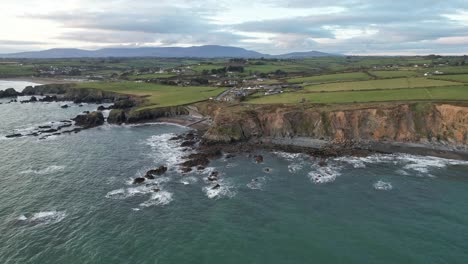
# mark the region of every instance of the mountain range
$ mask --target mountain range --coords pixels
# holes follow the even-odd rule
[[[113,57],[155,57],[178,58],[182,57],[203,58],[220,58],[224,57],[233,58],[294,58],[322,57],[329,56],[340,56],[342,55],[325,53],[317,51],[291,53],[279,55],[274,55],[264,54],[254,51],[236,47],[209,45],[204,46],[182,47],[151,47],[129,48],[105,48],[97,50],[67,49],[52,49],[40,51],[23,52],[7,54],[0,54],[0,58],[31,58],[35,59],[48,58],[90,58]]]

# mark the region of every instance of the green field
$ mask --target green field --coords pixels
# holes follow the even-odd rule
[[[425,78],[400,78],[396,79],[372,80],[367,81],[351,82],[334,83],[315,85],[307,86],[303,89],[306,91],[313,91],[317,92],[324,91],[328,92],[331,91],[361,90],[391,89],[411,88],[426,87],[446,86],[457,85],[461,85],[460,83],[448,81],[440,80],[436,80]]]
[[[194,86],[190,87],[170,86],[146,83],[128,82],[90,82],[88,83],[81,83],[77,84],[77,88],[91,88],[125,94],[141,96],[146,96],[147,102],[138,109],[154,108],[157,107],[163,107],[181,105],[192,103],[209,99],[210,97],[214,97],[226,90],[224,88],[210,87],[202,87]]]
[[[0,64],[0,77],[10,77],[27,76],[31,76],[35,74],[35,70],[33,66],[31,65],[24,65],[13,63],[9,64]]]
[[[159,78],[168,78],[173,77],[178,75],[171,73],[153,73],[151,74],[146,74],[132,75],[128,76],[128,79],[133,80],[141,79],[142,80],[152,79]]]
[[[297,78],[288,79],[287,81],[290,83],[318,83],[335,82],[350,81],[367,80],[371,78],[368,74],[361,72],[354,72],[352,73],[347,73],[331,74],[314,76]]]
[[[435,76],[431,77],[432,79],[443,80],[459,82],[468,83],[468,74],[458,74],[456,75],[445,75]]]
[[[318,93],[306,93],[302,92],[286,93],[269,96],[253,96],[248,99],[247,103],[258,104],[295,104],[300,103],[303,98],[312,103],[343,103],[366,102],[398,101],[417,100],[468,100],[468,86],[451,86],[447,87],[418,88],[410,89],[387,90],[375,91],[354,91],[340,92]]]
[[[393,71],[390,70],[386,71],[370,71],[369,73],[379,78],[390,78],[409,77],[414,77],[419,75],[423,75],[415,71],[403,70]]]

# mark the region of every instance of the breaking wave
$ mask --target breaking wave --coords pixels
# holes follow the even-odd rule
[[[156,206],[160,205],[163,206],[169,204],[172,200],[173,202],[173,194],[167,191],[158,191],[160,192],[153,193],[150,198],[150,199],[140,204],[140,207],[145,207]]]
[[[386,191],[388,190],[392,190],[393,188],[392,184],[389,182],[380,181],[376,182],[373,186],[374,186],[374,189],[378,190],[382,190]]]
[[[262,188],[266,182],[266,178],[264,177],[260,177],[258,178],[253,179],[247,184],[246,185],[247,187],[253,190],[262,190]]]
[[[320,167],[313,171],[309,172],[308,176],[311,181],[316,184],[320,184],[329,183],[335,181],[336,177],[340,176],[342,174],[339,172],[339,168],[335,167]]]
[[[65,169],[65,166],[61,166],[53,165],[43,169],[35,169],[37,170],[32,169],[21,171],[20,174],[30,174],[43,175],[50,174],[55,172],[60,171]]]
[[[37,226],[45,225],[49,224],[53,224],[61,222],[66,216],[66,211],[46,211],[42,212],[35,213],[30,217],[28,218],[27,216],[23,215],[19,216],[18,219],[20,221]]]

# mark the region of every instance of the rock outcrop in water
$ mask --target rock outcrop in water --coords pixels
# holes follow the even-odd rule
[[[23,95],[23,93],[18,92],[13,88],[9,88],[3,91],[0,91],[0,98],[11,97],[15,97]]]
[[[74,120],[76,125],[85,128],[91,128],[99,126],[104,124],[104,118],[103,113],[95,111],[97,112],[92,112],[88,114],[79,115],[72,120]]]

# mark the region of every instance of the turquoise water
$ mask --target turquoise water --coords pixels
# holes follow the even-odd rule
[[[211,163],[205,171],[182,175],[175,167],[185,153],[169,137],[187,131],[184,127],[160,124],[143,126],[104,126],[75,134],[58,136],[42,140],[31,137],[8,139],[0,136],[0,263],[468,263],[468,163],[450,160],[404,155],[377,155],[365,158],[347,157],[331,160],[328,167],[322,168],[309,156],[261,152],[265,158],[264,164],[255,164],[247,154],[240,154],[231,159],[221,159]],[[93,105],[63,109],[57,104],[0,104],[0,135],[72,117],[81,111],[97,108]],[[169,172],[147,185],[133,186],[130,180],[161,164],[169,165]],[[221,173],[221,189],[213,190],[205,178],[214,169]],[[151,192],[158,185],[160,192]]]

